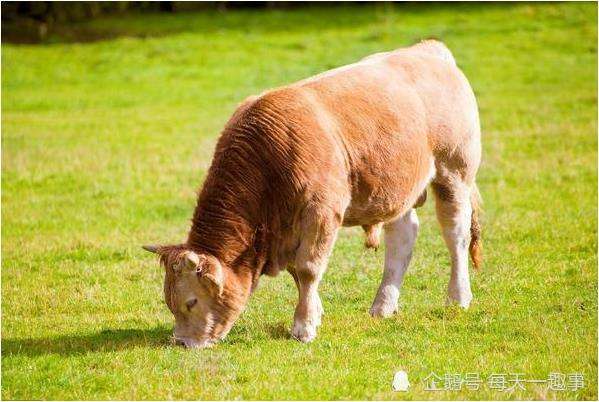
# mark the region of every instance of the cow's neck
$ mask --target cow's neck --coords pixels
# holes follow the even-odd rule
[[[251,246],[252,242],[251,229],[251,224],[245,217],[238,215],[237,209],[233,206],[229,206],[230,209],[225,209],[220,202],[209,198],[199,200],[194,214],[192,226],[189,233],[187,244],[192,248],[212,254],[224,263],[231,265],[243,256]]]
[[[256,171],[256,160],[250,160],[252,151],[235,152],[243,146],[237,143],[234,150],[221,139],[218,145],[213,162],[197,202],[187,243],[193,248],[210,253],[226,264],[232,267],[239,265],[252,265],[251,270],[261,269],[260,259],[265,250],[256,249],[256,236],[266,220],[264,209],[265,182],[262,174]]]

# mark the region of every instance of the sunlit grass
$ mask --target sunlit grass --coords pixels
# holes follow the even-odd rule
[[[232,11],[225,13],[129,16],[88,22],[86,29],[119,34],[117,38],[82,44],[53,43],[36,46],[2,45],[2,399],[221,399],[449,399],[597,399],[597,98],[597,4],[548,4],[511,4],[308,7],[285,11]],[[239,102],[246,96],[430,36],[445,40],[474,87],[481,109],[484,155],[478,181],[484,200],[485,268],[473,277],[474,304],[468,312],[442,308],[450,264],[429,202],[420,212],[422,226],[397,317],[374,321],[366,314],[380,280],[383,253],[363,250],[361,230],[344,229],[337,244],[321,289],[326,314],[317,341],[306,346],[287,336],[297,293],[289,275],[263,279],[246,311],[224,343],[211,350],[189,351],[167,345],[173,321],[161,297],[162,274],[154,259],[139,248],[143,242],[182,242],[188,229],[196,192],[206,171],[219,130]],[[498,392],[484,385],[477,391],[425,392],[424,378],[433,372],[439,375],[476,372],[484,379],[495,373],[522,373],[528,379],[546,379],[551,372],[584,374],[586,383],[580,391],[550,392],[544,384],[528,384],[526,391]],[[407,372],[413,387],[406,394],[391,391],[392,374],[400,368]]]

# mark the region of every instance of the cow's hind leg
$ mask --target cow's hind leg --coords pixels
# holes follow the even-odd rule
[[[320,324],[323,311],[322,304],[318,292],[318,286],[326,267],[339,227],[340,223],[330,211],[324,211],[313,210],[304,214],[302,225],[302,236],[295,260],[295,277],[299,293],[299,300],[295,312],[292,333],[293,337],[303,342],[309,342],[316,337],[316,327]]]
[[[441,226],[443,236],[451,256],[451,274],[448,287],[447,304],[455,303],[464,308],[468,308],[472,299],[468,266],[468,251],[470,239],[471,219],[472,212],[471,197],[473,186],[456,177],[448,177],[440,181],[432,182],[436,198],[436,208],[437,216]]]
[[[383,278],[372,306],[370,310],[370,314],[375,317],[387,317],[392,315],[398,308],[398,300],[403,279],[411,258],[413,248],[417,235],[419,223],[415,208],[411,210],[397,220],[388,223],[384,226],[385,234],[385,262]]]

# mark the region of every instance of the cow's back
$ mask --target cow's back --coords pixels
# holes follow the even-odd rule
[[[365,225],[387,220],[404,212],[413,205],[434,173],[434,158],[457,148],[464,139],[459,137],[471,135],[470,130],[478,125],[475,101],[468,83],[456,65],[448,49],[441,42],[427,41],[413,47],[371,56],[355,64],[339,68],[302,81],[292,86],[302,89],[312,100],[315,115],[325,116],[323,127],[324,135],[334,135],[340,138],[348,159],[348,174],[351,187],[351,203],[345,214],[344,222],[348,225]]]
[[[254,100],[252,108],[273,116],[277,120],[284,120],[285,133],[276,134],[286,151],[281,154],[289,157],[278,159],[293,182],[295,190],[303,192],[304,197],[299,201],[307,201],[316,196],[340,210],[345,225],[367,225],[386,221],[406,211],[415,203],[434,173],[434,161],[437,156],[457,147],[472,127],[478,124],[475,101],[468,83],[455,64],[450,52],[440,42],[425,42],[413,47],[371,56],[355,64],[339,68],[264,94]]]

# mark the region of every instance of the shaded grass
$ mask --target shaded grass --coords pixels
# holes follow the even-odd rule
[[[116,18],[90,22],[85,30],[115,32],[116,38],[90,43],[55,43],[38,46],[2,45],[2,399],[176,398],[195,399],[438,399],[597,399],[597,351],[597,105],[596,4],[509,4],[310,7],[290,11],[238,12]],[[320,291],[326,313],[317,341],[307,346],[289,340],[288,332],[297,293],[289,276],[262,280],[247,309],[225,342],[212,350],[189,351],[167,346],[172,320],[161,299],[161,273],[155,261],[138,247],[141,243],[181,241],[186,234],[198,187],[206,171],[219,130],[239,102],[251,94],[432,35],[447,42],[478,96],[483,127],[484,158],[478,181],[484,200],[485,269],[472,277],[475,301],[469,312],[442,308],[450,263],[429,202],[420,212],[422,226],[410,271],[405,281],[399,314],[390,320],[373,320],[366,314],[381,277],[382,254],[363,250],[360,229],[346,229],[341,233]],[[432,392],[424,390],[424,379],[430,374],[477,372],[485,379],[492,373],[523,373],[527,379],[544,379],[553,372],[584,374],[586,382],[581,390],[556,392],[539,383],[510,393],[490,389]],[[393,372],[406,369],[413,387],[407,394],[391,392]]]

